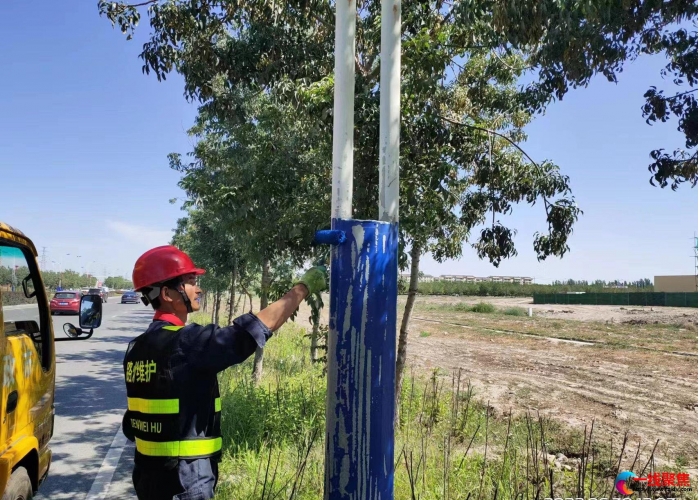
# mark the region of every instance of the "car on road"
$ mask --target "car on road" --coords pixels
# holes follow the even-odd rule
[[[58,313],[68,313],[79,314],[80,298],[84,295],[79,291],[62,291],[56,292],[50,303],[50,311],[52,315]]]
[[[103,290],[104,289],[98,288],[90,288],[87,294],[88,295],[98,295],[102,298],[102,302],[106,303],[107,301],[108,293]]]
[[[140,303],[141,301],[139,296],[136,292],[132,291],[127,291],[122,294],[121,298],[121,302],[122,304],[131,303]]]

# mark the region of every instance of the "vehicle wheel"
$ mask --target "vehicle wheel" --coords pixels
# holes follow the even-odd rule
[[[32,484],[26,469],[23,467],[18,467],[11,475],[10,479],[1,500],[31,500],[33,497],[33,491]]]

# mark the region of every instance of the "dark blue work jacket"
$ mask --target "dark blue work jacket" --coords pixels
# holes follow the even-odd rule
[[[237,318],[232,326],[221,328],[215,325],[202,326],[195,324],[184,326],[175,315],[157,313],[146,332],[130,342],[124,360],[124,373],[127,391],[127,408],[122,425],[125,436],[136,443],[133,480],[138,497],[151,500],[164,499],[182,499],[195,500],[212,498],[218,476],[218,461],[221,451],[220,415],[221,411],[217,373],[232,365],[243,362],[259,347],[263,347],[272,333],[254,314],[246,314]]]

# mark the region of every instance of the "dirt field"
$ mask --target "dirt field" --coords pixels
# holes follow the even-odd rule
[[[439,368],[448,376],[452,370],[461,369],[475,387],[479,396],[505,415],[511,408],[514,412],[535,411],[581,429],[595,419],[595,435],[609,443],[610,437],[620,444],[625,431],[629,431],[627,458],[631,463],[639,441],[648,454],[658,438],[656,457],[662,463],[686,467],[693,475],[697,475],[698,431],[698,318],[697,309],[594,306],[533,305],[529,298],[451,297],[418,297],[409,334],[409,362],[414,370],[427,372]],[[487,302],[497,307],[497,312],[486,314],[465,311],[464,304]],[[505,315],[504,309],[533,307],[534,317]],[[399,298],[399,323],[406,296]],[[305,321],[309,313],[301,311],[299,321]]]
[[[554,304],[532,304],[532,297],[517,297],[513,298],[499,297],[466,297],[420,296],[420,304],[440,304],[461,302],[469,304],[475,304],[479,302],[488,302],[499,308],[515,307],[532,308],[534,314],[542,317],[591,322],[605,322],[620,323],[634,321],[646,323],[673,324],[693,323],[697,326],[698,317],[697,309],[687,308],[661,307],[621,306],[566,305]],[[401,304],[405,303],[405,296],[400,297]]]

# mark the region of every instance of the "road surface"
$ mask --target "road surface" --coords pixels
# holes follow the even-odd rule
[[[56,414],[54,434],[50,443],[53,455],[49,476],[43,484],[36,499],[67,500],[127,499],[136,498],[131,483],[131,472],[134,452],[133,443],[126,441],[121,432],[121,421],[126,403],[126,399],[122,368],[122,361],[128,342],[144,331],[152,316],[152,310],[141,305],[121,304],[113,296],[103,307],[103,323],[90,340],[56,343],[56,389],[55,402]],[[70,321],[77,326],[77,316],[53,316],[54,332],[57,338],[64,337],[63,324]],[[18,309],[5,310],[5,321],[11,321],[27,315]]]

